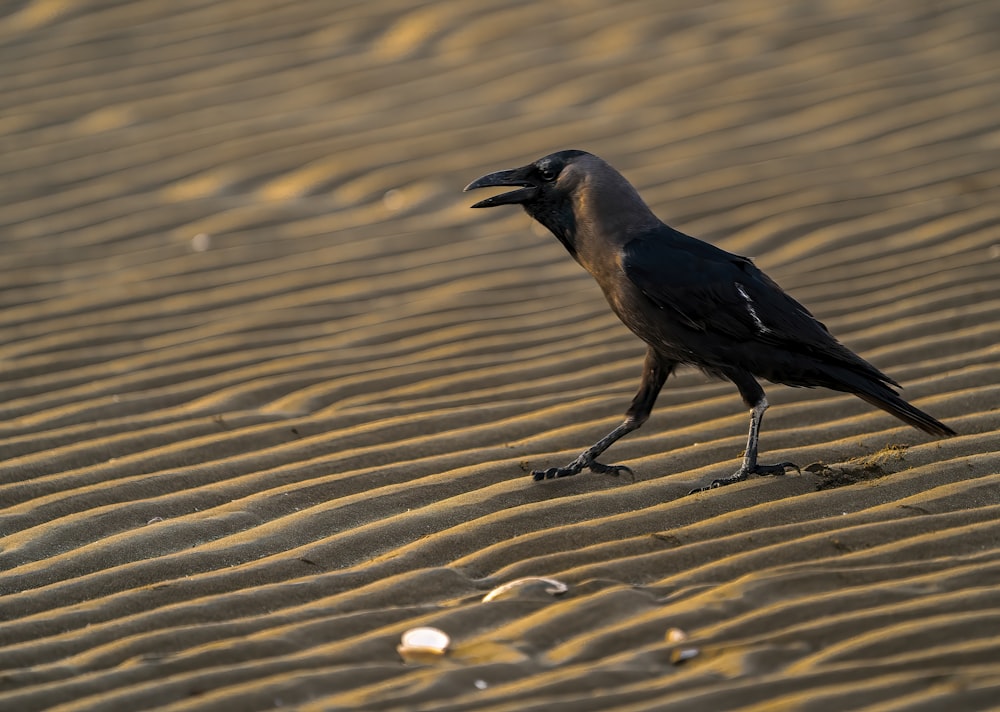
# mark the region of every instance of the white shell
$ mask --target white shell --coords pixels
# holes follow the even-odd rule
[[[420,627],[411,629],[403,633],[400,643],[397,647],[397,651],[405,658],[443,655],[450,644],[450,637],[444,632],[439,629],[431,627]]]
[[[685,641],[688,637],[685,631],[677,627],[673,627],[667,630],[666,637],[667,643],[677,643]]]
[[[544,591],[551,595],[560,595],[568,591],[568,586],[564,583],[555,579],[544,577],[524,577],[503,584],[495,588],[483,597],[482,602],[489,602],[510,591],[519,587],[534,584],[544,584]]]

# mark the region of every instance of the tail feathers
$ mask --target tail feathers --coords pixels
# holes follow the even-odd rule
[[[955,436],[956,432],[936,419],[908,403],[893,391],[881,384],[868,383],[864,389],[852,390],[856,395],[867,402],[893,415],[902,421],[929,434],[939,436]]]
[[[819,370],[824,375],[815,382],[833,389],[851,393],[872,405],[885,411],[911,426],[929,434],[942,437],[958,435],[955,431],[935,418],[915,407],[899,396],[892,386],[899,386],[894,381],[857,356],[857,363],[823,364]]]

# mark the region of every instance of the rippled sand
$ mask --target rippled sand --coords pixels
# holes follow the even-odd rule
[[[1000,696],[1000,9],[992,2],[623,2],[354,2],[26,0],[0,6],[0,410],[0,708],[7,710],[561,710],[988,709]],[[460,188],[473,177],[563,148],[587,148],[619,167],[668,223],[754,259],[847,343],[905,385],[904,396],[961,432],[957,439],[933,440],[850,396],[771,386],[762,457],[812,465],[798,477],[766,478],[687,498],[683,492],[735,469],[748,418],[733,386],[685,370],[667,384],[651,422],[608,452],[637,471],[635,482],[592,475],[534,484],[527,471],[563,463],[619,422],[638,382],[643,346],[614,319],[590,278],[516,208],[472,212]],[[452,636],[453,650],[436,664],[404,664],[395,650],[403,630],[432,624]],[[483,604],[491,588],[522,576],[554,577],[570,587],[561,597],[527,585]],[[682,643],[665,639],[675,626],[690,636]]]

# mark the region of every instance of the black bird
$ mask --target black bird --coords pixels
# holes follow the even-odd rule
[[[741,467],[733,475],[710,482],[708,489],[744,480],[751,474],[781,474],[798,467],[792,463],[762,464],[757,461],[760,424],[768,404],[758,378],[797,387],[822,387],[854,394],[916,428],[936,436],[956,435],[952,429],[903,400],[892,387],[899,384],[838,342],[821,322],[745,257],[736,255],[670,228],[653,214],[631,184],[614,168],[598,157],[580,150],[564,150],[519,168],[490,173],[471,182],[464,190],[501,186],[518,188],[475,203],[473,209],[518,203],[533,218],[544,225],[597,281],[614,312],[628,328],[647,344],[642,380],[623,422],[566,466],[533,472],[535,480],[574,475],[584,469],[614,475],[632,470],[622,465],[604,465],[595,459],[621,437],[641,426],[648,418],[664,382],[679,364],[693,365],[712,376],[733,381],[751,414],[748,439]]]

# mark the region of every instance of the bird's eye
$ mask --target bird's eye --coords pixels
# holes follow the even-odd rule
[[[544,166],[539,166],[537,170],[541,178],[548,182],[554,181],[558,174],[547,165]]]

